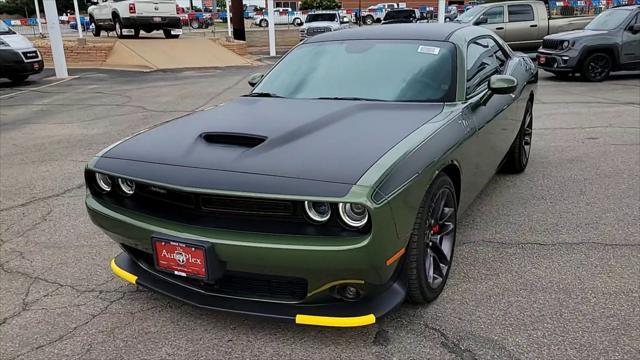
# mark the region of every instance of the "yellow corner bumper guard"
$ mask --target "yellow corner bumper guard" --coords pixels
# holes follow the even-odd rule
[[[113,273],[124,280],[129,282],[135,285],[137,280],[137,276],[133,275],[134,274],[129,273],[117,266],[115,259],[112,259],[110,266]]]
[[[296,324],[335,327],[353,327],[364,326],[374,324],[376,320],[375,315],[371,314],[355,317],[340,317],[320,316],[297,314],[295,320]]]

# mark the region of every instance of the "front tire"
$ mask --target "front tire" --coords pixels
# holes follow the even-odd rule
[[[372,15],[368,15],[364,17],[363,22],[366,25],[372,25],[375,21],[375,20]]]
[[[457,220],[457,202],[455,188],[450,178],[445,173],[440,173],[429,187],[423,199],[417,215],[407,248],[407,255],[405,269],[408,281],[408,300],[413,303],[424,304],[435,300],[442,292],[447,280],[451,268],[455,243]]]
[[[14,76],[10,76],[9,79],[12,83],[17,84],[21,83],[25,81],[26,81],[29,76],[30,75],[12,75]]]
[[[303,25],[303,21],[299,18],[294,18],[293,21],[293,25],[299,27]]]
[[[522,123],[519,131],[507,154],[504,162],[501,168],[503,172],[515,174],[524,172],[528,164],[530,154],[532,138],[533,114],[533,101],[530,99],[527,103]]]
[[[96,23],[94,18],[92,17],[90,17],[90,22],[93,26],[92,31],[92,35],[95,37],[100,37],[102,31],[98,24]]]
[[[602,53],[594,53],[587,57],[582,65],[582,69],[581,74],[586,81],[593,82],[599,82],[604,80],[608,77],[612,67],[612,61],[609,55]]]

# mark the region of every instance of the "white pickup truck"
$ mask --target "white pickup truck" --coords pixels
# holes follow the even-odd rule
[[[142,30],[147,33],[155,31],[163,31],[165,38],[177,38],[182,34],[181,21],[178,15],[178,7],[175,0],[87,0],[91,5],[88,9],[92,32],[95,37],[99,37],[102,31],[115,31],[117,38],[137,38]]]
[[[342,15],[336,11],[318,11],[307,15],[304,25],[300,30],[300,41],[302,41],[308,37],[311,37],[326,32],[336,31],[348,28],[350,26],[351,20],[350,16]]]

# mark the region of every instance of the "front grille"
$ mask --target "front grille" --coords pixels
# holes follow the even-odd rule
[[[332,31],[331,27],[312,27],[308,28],[306,33],[308,37],[314,36],[319,34]]]
[[[294,206],[293,202],[289,201],[270,200],[260,199],[241,198],[222,196],[200,196],[200,203],[203,210],[219,213],[242,214],[267,215],[278,216],[290,216],[294,215]]]
[[[221,278],[214,283],[208,283],[195,279],[183,277],[162,272],[162,275],[170,278],[176,282],[198,288],[210,293],[224,295],[270,300],[289,301],[297,302],[302,300],[307,296],[308,284],[307,279],[292,277],[266,275],[242,272],[226,271]],[[137,261],[149,269],[155,269],[153,259],[153,255],[131,247],[123,245],[124,250]]]
[[[543,39],[542,48],[544,49],[557,50],[561,49],[561,45],[564,40],[548,39]]]
[[[39,57],[38,52],[34,50],[35,51],[28,51],[22,52],[23,57],[28,61],[33,60],[37,60]]]
[[[344,227],[339,220],[337,204],[332,204],[332,216],[326,223],[316,224],[307,220],[303,201],[258,198],[220,195],[181,191],[140,182],[136,182],[135,193],[130,196],[124,196],[113,178],[114,189],[107,193],[103,193],[98,189],[92,171],[87,171],[85,179],[93,196],[97,199],[109,204],[149,216],[187,225],[207,228],[259,233],[319,236],[358,236],[371,232],[371,223],[359,229],[355,230]]]

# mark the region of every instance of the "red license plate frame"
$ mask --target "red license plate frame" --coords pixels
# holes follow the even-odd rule
[[[542,55],[538,55],[538,63],[541,64],[545,64],[546,62],[546,56]]]
[[[207,249],[203,246],[178,240],[173,240],[157,238],[152,238],[152,245],[155,268],[160,271],[187,278],[194,278],[202,280],[206,280],[208,277]]]

